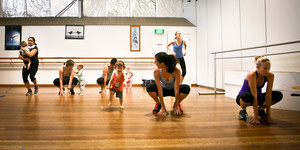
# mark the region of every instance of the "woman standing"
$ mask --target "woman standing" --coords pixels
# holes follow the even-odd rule
[[[175,115],[182,115],[183,112],[181,108],[180,104],[188,95],[190,91],[190,87],[187,85],[180,84],[180,69],[176,67],[176,63],[175,59],[173,55],[168,55],[164,52],[160,52],[155,55],[155,63],[157,67],[153,72],[155,80],[155,84],[150,84],[147,86],[147,90],[148,94],[152,97],[156,104],[153,111],[154,114],[162,115],[164,116],[168,114],[166,110],[166,108],[163,97],[170,96],[176,97],[175,98],[175,102],[173,107],[173,111]]]
[[[26,47],[22,47],[23,53],[29,57],[30,57],[31,61],[31,65],[29,69],[23,67],[22,74],[22,78],[25,85],[28,90],[28,91],[25,96],[32,95],[32,91],[30,87],[29,81],[28,80],[28,76],[30,76],[30,78],[34,85],[34,90],[35,88],[34,94],[37,94],[38,92],[38,88],[37,81],[35,77],[36,73],[37,73],[39,64],[38,55],[38,48],[36,43],[35,42],[35,38],[33,37],[29,37],[28,40],[28,46],[29,52],[24,48]],[[20,54],[19,53],[19,58],[25,61],[27,60]]]
[[[274,79],[274,74],[270,70],[271,65],[270,61],[267,57],[261,56],[255,56],[256,68],[257,70],[249,72],[246,77],[244,81],[243,85],[236,99],[237,104],[241,106],[242,110],[240,110],[239,115],[239,120],[246,120],[247,116],[246,107],[249,106],[253,106],[254,116],[250,122],[256,124],[260,124],[260,120],[265,121],[269,123],[275,123],[271,119],[270,107],[281,100],[283,96],[280,91],[272,91]],[[262,93],[262,89],[267,81],[266,93]],[[265,111],[266,108],[266,113]]]
[[[180,83],[182,83],[183,80],[186,74],[186,67],[184,57],[186,54],[187,48],[186,41],[184,41],[181,37],[181,32],[177,31],[175,34],[175,40],[169,43],[167,46],[168,51],[170,51],[175,57],[179,62],[181,67],[182,72],[181,77]],[[171,45],[173,45],[173,51],[168,47]],[[183,45],[185,48],[184,53],[183,50]]]
[[[55,86],[59,87],[59,95],[63,95],[64,94],[64,90],[63,85],[68,85],[68,94],[75,95],[74,88],[77,84],[78,83],[78,79],[76,78],[74,78],[75,71],[74,70],[74,66],[75,62],[72,60],[67,60],[67,61],[64,65],[59,68],[59,78],[56,78],[53,82]]]

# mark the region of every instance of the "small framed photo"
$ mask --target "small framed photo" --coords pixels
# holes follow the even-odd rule
[[[139,52],[141,51],[140,44],[141,46],[140,35],[140,26],[130,26],[130,51],[133,52]]]
[[[5,26],[5,50],[18,50],[22,47],[20,46],[21,40],[21,26]]]
[[[65,28],[65,39],[84,39],[84,25],[66,25]]]

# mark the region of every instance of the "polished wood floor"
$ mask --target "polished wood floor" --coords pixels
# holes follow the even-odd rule
[[[233,99],[227,98],[223,95],[198,95],[197,91],[205,91],[206,89],[194,87],[182,106],[184,112],[183,116],[174,116],[170,114],[166,117],[157,116],[152,114],[154,103],[148,95],[143,87],[135,87],[130,91],[124,91],[124,110],[120,110],[117,98],[113,100],[113,107],[107,109],[108,98],[108,94],[98,94],[98,87],[87,87],[86,92],[84,96],[58,96],[58,89],[54,87],[41,87],[39,94],[30,96],[25,96],[26,90],[24,87],[0,87],[0,94],[6,95],[0,98],[0,149],[3,150],[62,150],[117,149],[273,149],[300,149],[300,112],[272,109],[272,115],[277,124],[271,125],[252,125],[247,122],[237,120],[239,108]],[[167,98],[165,102],[170,113],[174,100],[173,98]],[[249,115],[248,120],[253,116],[252,108],[247,109]],[[75,92],[79,92],[77,88]]]

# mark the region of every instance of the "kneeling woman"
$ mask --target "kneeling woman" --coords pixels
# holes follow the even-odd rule
[[[64,90],[63,85],[68,85],[68,94],[74,95],[75,93],[73,88],[77,85],[78,81],[78,79],[73,77],[75,72],[73,68],[75,63],[73,60],[67,60],[67,61],[63,66],[59,68],[59,78],[57,78],[53,81],[54,85],[60,88],[59,95],[63,95],[65,88]]]
[[[187,85],[180,85],[180,79],[181,73],[180,69],[176,67],[176,61],[174,56],[173,55],[169,55],[164,52],[160,52],[155,55],[155,63],[157,67],[154,71],[155,84],[150,84],[147,86],[147,90],[148,94],[152,97],[156,104],[153,111],[154,114],[162,115],[166,115],[169,113],[167,113],[163,97],[170,96],[175,96],[174,110],[173,111],[175,115],[181,115],[183,112],[180,106],[180,104],[188,95],[190,91],[190,87]]]
[[[256,56],[255,59],[257,71],[252,71],[248,73],[245,79],[242,87],[236,99],[237,104],[241,106],[242,110],[240,110],[239,115],[239,119],[242,120],[246,120],[247,116],[246,107],[249,106],[253,106],[254,113],[254,117],[249,123],[260,124],[260,120],[258,119],[261,119],[261,121],[265,121],[271,123],[275,123],[271,120],[270,109],[271,105],[275,104],[281,100],[283,96],[281,92],[279,91],[272,91],[274,79],[274,75],[271,71],[269,73],[271,64],[269,59],[267,57],[261,56]],[[262,93],[262,89],[264,86],[267,81],[267,84],[266,93]],[[266,111],[265,113],[265,109],[266,107]]]

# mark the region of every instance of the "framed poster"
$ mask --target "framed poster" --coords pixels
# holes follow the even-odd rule
[[[84,39],[84,26],[82,25],[66,25],[65,28],[65,39]]]
[[[139,52],[141,51],[140,44],[141,43],[140,38],[140,26],[130,26],[130,51],[133,52]]]
[[[5,26],[5,50],[18,50],[22,47],[20,46],[21,40],[21,26]]]

